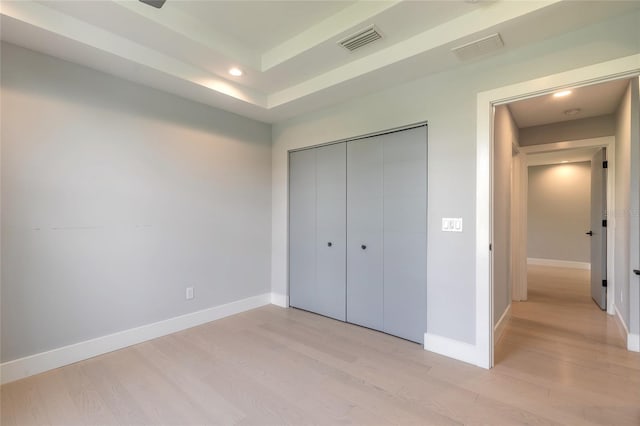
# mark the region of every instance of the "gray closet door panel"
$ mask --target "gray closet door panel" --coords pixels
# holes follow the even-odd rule
[[[347,283],[347,321],[352,323],[379,330],[383,330],[383,265],[381,260],[383,255],[383,247],[382,234],[364,234],[349,231],[350,241],[347,253],[348,260]],[[364,244],[366,249],[360,248]]]
[[[316,284],[316,155],[313,149],[290,153],[290,195],[289,202],[290,206],[289,223],[289,261],[290,305],[306,310],[315,311],[314,296]]]
[[[381,137],[375,137],[349,142],[347,146],[347,310],[347,321],[382,331],[383,323],[383,212],[383,167],[383,146]]]
[[[427,187],[427,143],[426,126],[384,136],[384,294],[384,331],[417,342],[423,342],[426,325],[426,265]]]
[[[316,153],[317,217],[316,245],[317,261],[316,267],[317,285],[315,296],[316,312],[342,321],[346,321],[346,143],[340,143],[315,149]]]
[[[384,251],[384,324],[383,331],[419,343],[423,342],[426,328],[426,234],[414,233],[399,233],[385,232]]]

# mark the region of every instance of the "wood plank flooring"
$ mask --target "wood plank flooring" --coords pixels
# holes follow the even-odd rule
[[[589,298],[587,271],[539,267],[530,268],[529,301],[512,305],[512,318],[496,350],[496,367],[489,371],[426,352],[419,345],[376,332],[301,311],[268,306],[191,329],[2,386],[0,421],[2,425],[112,425],[119,424],[242,425],[317,424],[412,425],[489,424],[640,425],[640,354],[627,352],[614,319],[601,312]]]

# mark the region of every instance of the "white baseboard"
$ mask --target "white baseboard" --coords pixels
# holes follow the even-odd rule
[[[289,307],[289,296],[276,293],[271,293],[271,304],[282,307],[287,308]]]
[[[560,260],[555,259],[533,258],[527,258],[527,265],[535,265],[556,267],[560,267],[578,269],[590,270],[591,266],[589,262],[583,262]]]
[[[627,336],[627,348],[629,351],[640,352],[640,334],[629,333]]]
[[[615,310],[615,317],[619,326],[621,330],[625,336],[628,336],[629,332],[627,326],[618,309],[616,305]]]
[[[270,304],[273,297],[269,292],[261,295],[255,296],[176,317],[150,324],[62,347],[0,364],[0,383],[4,384],[56,368],[70,364],[159,337],[262,306]]]
[[[499,341],[503,334],[505,330],[507,324],[511,316],[511,305],[510,303],[503,313],[499,320],[494,327],[494,346]]]
[[[476,345],[471,344],[436,335],[429,333],[425,333],[424,338],[424,349],[445,356],[464,362],[482,367],[481,359],[478,356],[478,351]]]
[[[615,317],[620,328],[622,332],[626,338],[627,346],[627,350],[631,351],[640,352],[640,334],[630,333],[627,326],[618,309],[616,305],[615,310]]]

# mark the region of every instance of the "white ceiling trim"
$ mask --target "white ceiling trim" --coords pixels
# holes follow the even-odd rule
[[[31,2],[8,2],[2,4],[2,15],[33,26],[76,42],[119,57],[180,79],[196,84],[205,88],[263,108],[267,108],[267,98],[264,94],[236,84],[169,56],[131,41],[127,39],[37,3]]]
[[[104,0],[96,3],[60,1],[6,1],[0,1],[0,14],[3,40],[216,107],[263,121],[275,121],[371,91],[381,89],[432,73],[446,71],[462,64],[450,51],[452,47],[481,38],[491,33],[501,32],[505,41],[505,51],[558,34],[556,21],[563,21],[567,32],[611,16],[640,8],[635,3],[601,2],[584,5],[558,0],[525,1],[497,0],[473,4],[457,2],[414,3],[395,0],[383,2],[359,1],[343,8],[323,20],[307,15],[314,24],[286,41],[265,52],[254,51],[260,44],[251,45],[251,39],[234,39],[230,34],[222,34],[197,15],[179,8],[180,4],[158,10],[135,1]],[[389,36],[355,53],[347,53],[334,42],[367,24],[383,24],[389,31]],[[238,14],[231,1],[227,6],[211,3],[213,9],[223,17],[226,10]],[[240,79],[226,73],[231,66],[240,66],[246,73]]]
[[[115,1],[114,3],[158,24],[201,44],[219,53],[248,67],[255,69],[261,69],[260,57],[259,53],[255,52],[223,34],[216,31],[178,10],[172,10],[171,14],[163,13],[163,9],[156,9],[148,6],[138,1],[132,1]]]
[[[267,71],[333,38],[355,26],[362,25],[381,13],[401,3],[401,0],[396,0],[385,2],[358,2],[334,15],[317,24],[268,51],[262,55],[262,71]]]
[[[486,30],[524,15],[532,13],[560,2],[562,0],[551,0],[543,2],[517,2],[495,3],[485,8],[481,8],[412,37],[404,41],[351,62],[301,83],[268,96],[268,108],[274,108],[319,91],[358,77],[384,67],[401,62],[418,55],[452,43],[466,36]]]

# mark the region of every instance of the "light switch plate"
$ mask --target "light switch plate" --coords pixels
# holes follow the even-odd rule
[[[461,218],[443,218],[442,221],[442,231],[449,232],[462,232],[463,230],[463,219]]]

